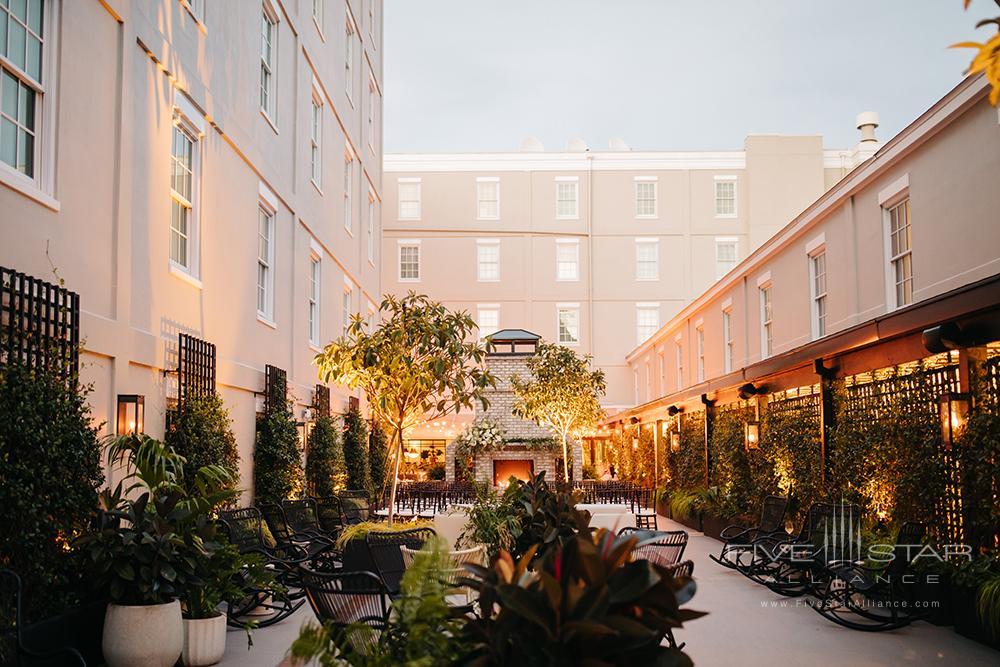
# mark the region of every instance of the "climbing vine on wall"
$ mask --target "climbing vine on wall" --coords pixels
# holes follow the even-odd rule
[[[729,497],[729,501],[741,512],[746,513],[752,507],[757,496],[751,476],[748,454],[745,444],[745,422],[754,419],[754,411],[744,400],[717,409],[712,432],[711,451],[712,461],[711,484],[717,486],[722,494]]]
[[[820,451],[820,422],[817,396],[808,396],[768,401],[761,427],[760,449],[763,456],[760,460],[756,459],[754,476],[758,483],[763,482],[767,475],[765,468],[770,465],[774,483],[778,488],[758,491],[758,496],[775,491],[789,497],[789,514],[794,516],[803,514],[811,503],[822,500],[824,496]]]

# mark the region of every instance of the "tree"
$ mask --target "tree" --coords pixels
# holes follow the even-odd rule
[[[972,48],[977,49],[977,53],[970,64],[967,74],[971,75],[980,72],[984,72],[992,87],[989,99],[990,103],[995,106],[1000,102],[1000,17],[980,20],[975,27],[980,28],[993,23],[998,27],[998,31],[984,43],[974,42],[963,42],[953,45],[953,48]],[[968,10],[971,0],[964,0],[964,8]],[[1000,0],[994,0],[999,7]]]
[[[278,503],[301,490],[303,474],[298,439],[298,431],[293,416],[291,403],[287,401],[275,406],[257,418],[256,444],[254,454],[255,499],[257,503],[265,502]]]
[[[312,495],[322,498],[333,496],[338,488],[343,488],[345,477],[345,459],[338,428],[334,418],[328,415],[321,415],[315,422],[309,435],[305,472],[307,488]]]
[[[369,442],[369,462],[371,493],[373,500],[380,500],[384,495],[388,480],[388,449],[389,443],[386,434],[381,425],[375,422],[370,429]]]
[[[561,438],[563,454],[565,481],[569,480],[570,460],[567,441],[569,437],[579,435],[596,426],[604,414],[598,399],[604,395],[606,387],[603,371],[590,369],[591,355],[579,356],[570,348],[560,345],[544,343],[539,346],[537,353],[526,362],[532,379],[526,381],[515,375],[511,378],[515,397],[513,411],[518,416],[549,428]]]
[[[233,480],[239,480],[239,458],[237,442],[231,428],[232,421],[223,401],[217,392],[191,396],[185,402],[183,408],[171,421],[164,440],[176,453],[185,458],[185,479],[194,480],[197,469],[210,465],[221,465],[230,471]]]
[[[358,408],[353,407],[344,416],[344,453],[348,488],[356,490],[363,490],[367,493],[370,486],[368,450],[368,432],[366,423]]]
[[[473,409],[475,403],[487,406],[484,390],[495,385],[495,379],[483,366],[486,350],[479,344],[476,323],[466,311],[454,312],[422,295],[411,292],[405,297],[386,296],[380,306],[381,324],[371,332],[361,316],[355,315],[345,335],[328,345],[316,358],[322,379],[355,389],[360,388],[367,396],[372,417],[389,429],[391,462],[394,470],[389,501],[389,520],[392,522],[404,432],[422,419],[435,419],[462,409]]]

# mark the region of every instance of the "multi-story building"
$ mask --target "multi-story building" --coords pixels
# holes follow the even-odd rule
[[[635,152],[616,139],[608,151],[591,151],[577,139],[563,152],[545,152],[537,141],[526,140],[520,152],[471,154],[386,154],[383,216],[383,289],[400,294],[411,289],[472,313],[483,336],[502,328],[523,328],[591,355],[607,376],[606,406],[611,410],[634,405],[633,379],[625,356],[820,195],[875,151],[874,114],[858,116],[864,139],[854,150],[826,150],[819,136],[751,135],[742,150],[722,152]]]
[[[186,333],[216,345],[218,389],[230,410],[242,458],[243,486],[250,487],[255,421],[266,364],[285,369],[300,419],[318,380],[312,358],[323,343],[339,335],[351,313],[373,313],[380,296],[380,223],[382,155],[382,0],[243,0],[235,3],[198,0],[34,0],[0,4],[0,70],[0,265],[66,286],[81,295],[82,379],[94,384],[90,400],[95,418],[113,431],[117,395],[144,395],[146,433],[163,434],[165,413],[176,390],[177,334]],[[335,406],[347,402],[347,393],[335,390]]]

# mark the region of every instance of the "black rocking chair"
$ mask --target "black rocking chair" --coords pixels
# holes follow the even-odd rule
[[[22,618],[22,590],[20,577],[11,570],[3,568],[0,572],[0,663],[6,666],[46,664],[53,665],[70,665],[86,667],[87,663],[78,649],[68,646],[53,648],[50,644],[44,651],[26,646],[22,632],[24,626]]]
[[[731,569],[736,569],[740,555],[748,549],[758,539],[765,536],[782,535],[786,539],[792,538],[784,530],[784,518],[788,502],[787,498],[775,496],[768,496],[763,500],[760,519],[757,525],[748,527],[737,525],[728,526],[721,532],[720,537],[725,543],[719,556],[710,553],[709,557],[718,564]]]
[[[367,534],[365,540],[378,575],[392,598],[398,597],[400,593],[400,585],[405,568],[405,564],[400,547],[404,546],[413,550],[420,550],[426,541],[437,534],[430,528],[415,528],[407,530],[392,532],[373,531]]]
[[[314,536],[315,540],[322,542],[335,543],[340,530],[340,526],[334,531],[328,531],[322,526],[317,502],[312,497],[294,500],[283,500],[281,508],[288,527],[296,534]],[[336,549],[331,547],[328,552],[339,561],[341,556]]]
[[[694,563],[691,559],[667,566],[664,568],[672,578],[693,578]],[[666,637],[671,648],[683,649],[686,643],[677,643],[674,637],[673,628],[667,628]]]
[[[920,618],[920,614],[911,614],[908,604],[912,602],[905,593],[903,578],[914,552],[910,545],[920,545],[927,529],[923,523],[908,522],[903,524],[897,537],[892,559],[878,566],[868,566],[859,562],[844,561],[831,564],[829,568],[831,584],[814,608],[820,615],[842,626],[861,631],[881,631],[901,628]]]
[[[375,574],[366,571],[329,573],[315,571],[302,567],[302,579],[310,605],[319,621],[342,630],[362,624],[370,628],[371,632],[362,633],[351,631],[350,640],[354,643],[354,647],[363,651],[378,641],[379,634],[386,626],[388,615],[388,593],[381,579]]]
[[[630,527],[624,527],[618,533],[618,537],[635,537],[640,541],[632,553],[633,560],[647,560],[663,567],[669,567],[675,565],[681,561],[688,542],[689,536],[686,531],[664,531],[646,530]]]

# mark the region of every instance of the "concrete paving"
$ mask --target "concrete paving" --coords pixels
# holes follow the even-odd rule
[[[685,650],[698,666],[789,667],[836,666],[857,667],[878,667],[900,665],[939,665],[971,667],[1000,665],[1000,653],[956,634],[950,627],[937,627],[922,621],[893,632],[871,633],[848,630],[824,619],[799,600],[784,598],[711,561],[707,554],[718,552],[721,542],[689,530],[690,538],[685,557],[694,560],[698,591],[688,606],[710,613],[674,633],[678,641],[687,643]],[[248,651],[245,632],[230,629],[228,634],[226,655],[221,665],[274,667],[282,662],[301,625],[315,617],[307,605],[283,622],[253,633],[254,646]],[[661,517],[658,526],[665,530],[687,528]]]

